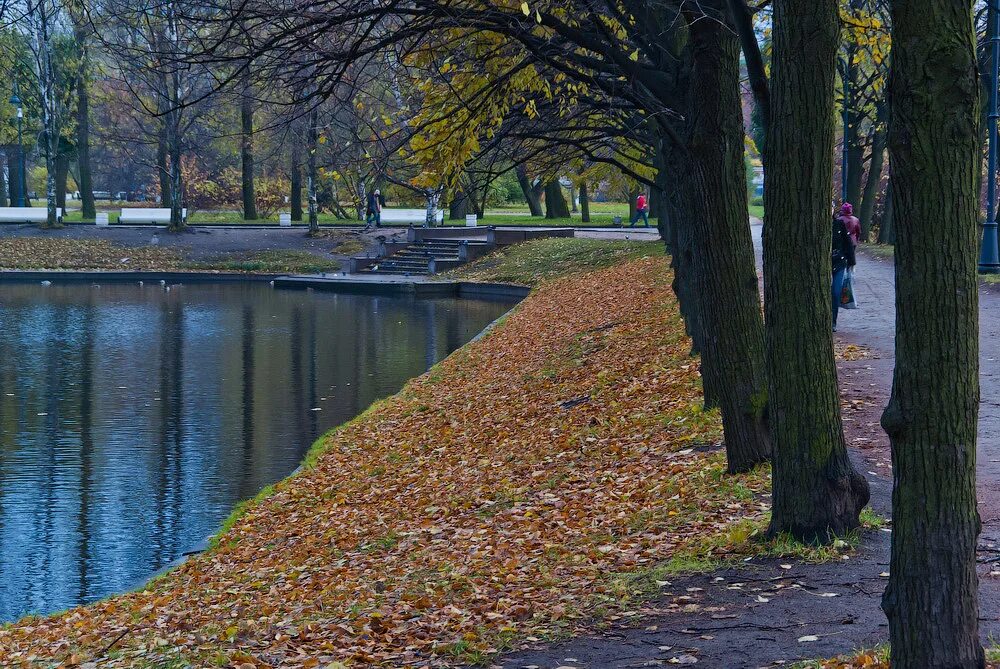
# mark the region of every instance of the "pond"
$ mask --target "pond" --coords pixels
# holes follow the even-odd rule
[[[511,304],[478,300],[393,298],[279,290],[256,282],[161,285],[146,283],[100,285],[0,284],[0,621],[59,610],[135,587],[185,553],[200,548],[237,503],[292,472],[317,436],[360,413],[375,400],[387,396],[465,343],[509,308]]]

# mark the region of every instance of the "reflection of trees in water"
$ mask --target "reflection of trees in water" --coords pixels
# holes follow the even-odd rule
[[[254,470],[254,433],[255,379],[254,369],[255,355],[255,322],[253,305],[245,303],[242,309],[242,356],[241,360],[242,390],[242,462],[238,488],[238,498],[243,499],[251,498],[256,491],[252,489],[253,479],[251,475]]]
[[[489,321],[500,308],[474,309],[474,303],[287,293],[254,287],[173,290],[165,294],[156,287],[79,287],[46,293],[37,286],[20,288],[28,298],[12,299],[5,285],[0,310],[0,543],[0,621],[33,609],[45,611],[89,601],[146,576],[204,539],[233,504],[291,470],[319,432],[350,418],[461,344],[464,335]]]
[[[182,299],[166,297],[160,303],[161,342],[159,356],[160,425],[158,447],[158,472],[154,473],[157,483],[156,503],[153,511],[155,532],[153,538],[155,568],[161,567],[176,557],[178,537],[176,532],[182,513],[183,400],[184,303]]]

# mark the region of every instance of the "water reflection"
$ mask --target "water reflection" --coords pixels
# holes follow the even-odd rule
[[[254,284],[179,285],[168,292],[157,286],[0,286],[0,620],[61,609],[137,585],[210,535],[235,503],[292,471],[317,434],[356,415],[373,401],[387,395],[461,345],[509,307],[500,303],[451,299],[423,300],[281,291]]]

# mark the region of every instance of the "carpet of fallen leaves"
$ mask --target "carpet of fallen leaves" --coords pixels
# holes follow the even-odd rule
[[[252,504],[218,540],[219,545],[138,591],[43,619],[31,619],[0,629],[0,666],[210,667],[440,666],[484,657],[502,645],[573,631],[593,620],[594,610],[628,606],[615,574],[643,571],[743,519],[762,517],[762,504],[752,496],[733,494],[732,485],[765,493],[767,475],[725,476],[717,414],[700,411],[700,382],[670,289],[666,259],[649,258],[547,283],[531,294],[502,324],[323,440],[307,467]]]
[[[44,269],[66,269],[147,270],[151,271],[175,268],[180,260],[178,252],[170,248],[150,246],[129,248],[104,240],[43,239],[28,237],[0,237],[0,268],[7,269],[39,268]]]

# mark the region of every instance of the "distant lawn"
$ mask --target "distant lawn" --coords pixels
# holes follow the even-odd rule
[[[749,216],[757,218],[762,220],[764,215],[764,209],[763,205],[748,205]]]

